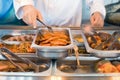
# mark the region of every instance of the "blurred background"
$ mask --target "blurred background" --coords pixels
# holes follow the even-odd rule
[[[120,0],[104,0],[105,6],[107,12],[105,21],[105,25],[113,25],[120,26]],[[84,14],[83,15],[83,19],[82,17],[83,21],[82,19],[83,23],[87,21],[89,21],[89,17],[90,17],[89,13],[89,9],[88,6],[86,6],[85,0],[83,0],[83,5],[82,9]]]

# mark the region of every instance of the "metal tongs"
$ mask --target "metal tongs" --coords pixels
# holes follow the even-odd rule
[[[83,24],[82,28],[84,32],[85,33],[89,33],[87,34],[93,35],[97,33],[94,28],[90,25],[87,25]]]
[[[39,72],[39,65],[38,65],[34,63],[28,59],[26,58],[22,58],[13,53],[9,50],[6,48],[0,48],[0,52],[2,55],[4,57],[8,60],[15,66],[21,70],[19,71],[25,72],[25,70],[19,65],[14,62],[14,59],[20,61],[28,65],[28,67],[31,63],[32,67],[36,68],[35,69],[35,72]],[[15,59],[10,58],[12,57]],[[11,56],[11,57],[10,57],[10,56]]]
[[[51,27],[47,25],[42,21],[38,19],[37,19],[41,24],[48,28],[48,31],[53,33],[53,31],[52,27]]]
[[[90,25],[83,24],[82,29],[84,32],[84,33],[89,35],[95,43],[97,42],[95,38],[94,39],[93,35],[98,35],[94,28]]]
[[[110,46],[107,48],[109,49],[113,47],[112,44],[117,41],[120,36],[120,33],[118,32],[114,32],[111,36],[110,38],[109,38],[105,41],[96,47],[94,48],[99,50],[103,49],[102,48],[105,44],[109,44],[110,42]]]

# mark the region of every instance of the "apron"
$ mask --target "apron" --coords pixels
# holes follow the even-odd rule
[[[76,27],[75,26],[79,27],[81,23],[82,15],[82,0],[34,0],[35,2],[35,6],[41,13],[43,17],[44,21],[47,25],[56,26],[72,26]]]
[[[0,0],[0,26],[1,24],[4,25],[8,24],[15,25],[25,25],[25,24],[22,20],[18,20],[15,15],[15,12],[13,6],[13,0]]]

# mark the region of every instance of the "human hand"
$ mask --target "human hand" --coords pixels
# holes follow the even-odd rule
[[[36,9],[35,10],[34,6],[30,5],[27,5],[22,7],[23,11],[23,21],[27,24],[33,26],[33,28],[36,28],[37,24],[36,23],[37,19],[38,19],[42,21],[42,16],[40,12]]]
[[[102,13],[96,12],[91,16],[90,21],[92,26],[95,27],[103,27],[104,23],[104,20],[102,15],[100,14]]]

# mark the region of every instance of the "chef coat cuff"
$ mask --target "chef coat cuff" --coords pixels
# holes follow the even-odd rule
[[[90,11],[92,12],[90,13],[91,15],[94,14],[96,12],[100,12],[104,19],[105,19],[106,13],[106,11],[104,5],[100,4],[94,4],[93,6],[92,4]]]
[[[23,17],[23,12],[22,7],[26,5],[34,5],[34,4],[33,0],[14,0],[14,5],[15,13],[17,18],[20,19]]]

